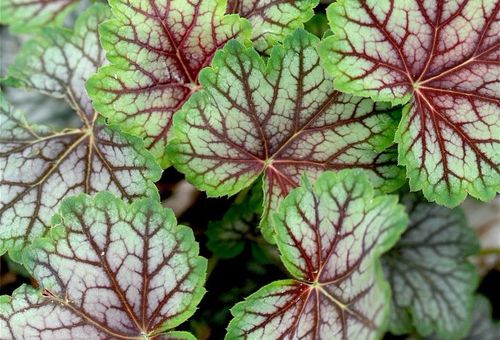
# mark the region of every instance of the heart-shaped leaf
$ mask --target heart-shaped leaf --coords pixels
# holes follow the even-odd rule
[[[283,41],[284,37],[293,31],[294,29],[303,27],[303,23],[307,21],[313,16],[314,12],[313,8],[318,4],[318,0],[228,0],[227,12],[237,14],[249,20],[252,25],[253,30],[252,35],[252,40],[256,49],[261,51],[265,51],[277,42]]]
[[[415,196],[409,195],[403,198],[410,218],[409,227],[395,247],[383,257],[385,273],[393,292],[393,309],[391,313],[390,329],[392,333],[399,334],[409,333],[416,329],[421,336],[428,336],[434,333],[441,339],[459,339],[465,335],[470,325],[475,290],[477,282],[477,274],[473,265],[467,261],[467,257],[477,252],[479,246],[473,231],[465,222],[465,218],[460,210],[453,210],[434,204],[421,201]]]
[[[51,24],[60,25],[68,14],[77,4],[79,0],[2,0],[0,3],[0,23],[10,25],[11,29],[17,32],[25,32],[37,30],[46,25]]]
[[[383,334],[387,319],[390,299],[389,288],[383,277],[378,257],[396,242],[407,221],[403,206],[398,205],[396,196],[375,196],[366,174],[360,171],[345,170],[337,173],[328,172],[321,175],[313,188],[307,183],[291,192],[281,205],[275,217],[276,239],[283,263],[295,279],[273,282],[252,295],[231,310],[234,316],[228,328],[227,339],[276,339],[280,338],[301,339],[374,339]]]
[[[403,117],[395,137],[399,147],[399,163],[406,166],[412,190],[422,190],[428,200],[452,207],[458,205],[469,194],[482,200],[491,200],[500,188],[500,115],[500,67],[499,2],[488,0],[433,1],[345,0],[329,6],[328,15],[334,35],[324,41],[320,48],[327,69],[336,76],[335,85],[342,91],[395,103],[408,103],[403,111]]]
[[[36,240],[26,253],[24,262],[40,286],[39,290],[24,285],[14,292],[13,298],[2,296],[0,306],[0,325],[3,337],[16,339],[146,339],[193,339],[187,332],[169,332],[193,314],[205,291],[203,287],[207,261],[198,255],[198,247],[190,228],[177,226],[173,211],[162,208],[157,199],[145,199],[136,201],[128,206],[109,193],[99,193],[93,198],[83,194],[66,200],[61,204],[60,213],[53,218],[54,226],[50,234],[52,239],[45,238]]]
[[[1,96],[0,132],[0,254],[9,249],[11,256],[18,261],[22,250],[30,240],[45,233],[60,201],[66,197],[82,192],[93,193],[103,190],[109,190],[127,200],[143,196],[157,196],[153,181],[159,179],[161,171],[151,155],[144,149],[142,141],[138,138],[123,134],[114,128],[105,126],[92,108],[83,86],[86,78],[93,73],[103,60],[103,54],[98,47],[97,25],[109,14],[109,8],[99,4],[90,8],[77,21],[74,33],[61,29],[46,30],[41,38],[28,44],[10,72],[23,86],[67,99],[82,120],[83,127],[79,129],[68,129],[56,132],[44,126],[30,125],[21,113],[11,108],[5,98]]]
[[[198,74],[201,69],[209,64],[215,51],[231,39],[240,35],[246,36],[244,22],[236,15],[225,15],[225,1],[204,0],[188,1],[138,1],[113,0],[109,2],[115,17],[101,26],[101,39],[111,65],[100,69],[97,75],[91,78],[87,87],[97,110],[107,117],[111,122],[118,123],[128,132],[143,137],[146,145],[160,162],[163,167],[169,166],[164,152],[167,141],[173,113],[177,111],[192,93],[200,87],[198,83]]]
[[[333,89],[332,82],[320,65],[316,47],[318,38],[302,30],[298,30],[284,41],[284,46],[274,47],[267,65],[254,49],[244,47],[236,41],[229,42],[215,57],[211,67],[202,71],[199,79],[204,89],[195,94],[175,116],[172,142],[169,146],[169,158],[178,170],[184,173],[192,183],[212,196],[235,194],[255,181],[260,175],[264,173],[265,213],[276,206],[288,192],[299,184],[300,176],[305,173],[313,179],[327,169],[361,168],[367,170],[375,184],[385,190],[396,189],[401,183],[402,172],[396,167],[392,152],[379,153],[392,143],[395,124],[387,104],[375,104],[370,100],[343,94]],[[263,231],[267,239],[271,239],[272,228],[266,227]]]

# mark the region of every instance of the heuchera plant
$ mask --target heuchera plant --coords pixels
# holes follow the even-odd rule
[[[16,278],[16,287],[0,296],[0,339],[354,339],[380,339],[390,333],[420,339],[499,339],[500,323],[492,321],[490,301],[477,290],[481,277],[469,257],[500,252],[500,247],[483,251],[460,206],[467,195],[488,202],[500,191],[500,1],[496,0],[338,0],[328,5],[317,0],[115,0],[94,3],[53,0],[0,0],[0,19],[23,43],[1,80],[0,110],[0,256]],[[51,116],[41,123],[34,112],[23,112],[9,103],[12,88],[35,92],[66,102],[71,108],[62,122],[77,118],[81,125],[60,127]]]

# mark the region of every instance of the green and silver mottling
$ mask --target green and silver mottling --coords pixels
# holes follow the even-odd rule
[[[436,335],[441,339],[458,339],[463,337],[469,329],[474,299],[474,293],[478,279],[475,267],[467,261],[467,257],[476,253],[480,247],[473,231],[466,223],[464,214],[458,209],[452,210],[420,199],[412,195],[402,197],[410,217],[409,227],[395,247],[382,258],[386,276],[392,287],[393,299],[390,326],[390,332],[397,334],[411,333],[414,329],[422,336]]]
[[[110,14],[106,5],[97,4],[88,9],[77,21],[74,33],[64,29],[45,29],[40,38],[27,44],[12,68],[10,82],[23,87],[66,99],[81,119],[83,127],[76,129],[67,129],[60,131],[53,131],[47,127],[28,123],[23,114],[10,107],[3,95],[1,99],[0,127],[0,253],[7,251],[18,262],[21,258],[20,253],[29,242],[47,231],[52,217],[62,199],[81,192],[92,193],[104,190],[111,191],[128,201],[142,196],[157,197],[157,191],[153,182],[159,179],[161,171],[154,159],[145,149],[140,139],[122,133],[112,126],[106,126],[93,109],[84,89],[84,82],[103,61],[103,54],[98,46],[97,25]]]
[[[143,199],[127,205],[110,193],[99,193],[93,198],[84,194],[65,200],[61,205],[59,213],[54,216],[50,238],[39,238],[25,253],[24,263],[40,286],[39,290],[25,285],[17,289],[11,297],[3,295],[0,299],[0,326],[3,338],[16,339],[138,339],[195,339],[190,333],[170,331],[191,316],[205,292],[204,287],[207,260],[197,255],[199,250],[191,229],[184,226],[177,226],[173,211],[162,208],[157,199]]]
[[[253,48],[246,48],[236,41],[231,41],[217,53],[211,66],[201,72],[200,79],[203,89],[192,96],[175,117],[171,143],[168,148],[169,159],[177,169],[186,174],[188,180],[211,196],[232,195],[249,186],[262,174],[264,179],[264,203],[263,232],[268,240],[272,240],[272,230],[266,217],[269,211],[276,208],[284,196],[299,184],[301,176],[305,174],[313,179],[326,170],[338,170],[346,168],[360,168],[367,171],[376,187],[384,191],[390,191],[399,187],[403,181],[404,173],[395,165],[395,154],[391,150],[383,151],[392,144],[396,123],[394,117],[398,112],[385,103],[375,103],[370,100],[340,93],[334,90],[331,79],[322,68],[316,50],[318,38],[302,30],[297,30],[285,40],[284,46],[274,46],[267,64]]]
[[[423,1],[411,0],[340,0],[328,7],[328,16],[333,35],[322,42],[320,50],[325,67],[336,77],[335,84],[339,90],[357,95],[368,96],[375,100],[390,101],[394,104],[406,104],[395,139],[399,148],[399,164],[406,166],[411,190],[422,190],[427,199],[451,207],[458,205],[469,194],[484,201],[491,200],[500,189],[500,58],[499,14],[500,2],[492,0]]]
[[[380,255],[396,243],[407,222],[403,206],[397,204],[397,196],[376,196],[366,174],[360,171],[346,170],[337,173],[329,172],[322,174],[312,188],[306,180],[303,186],[292,191],[282,203],[275,217],[276,241],[283,263],[294,279],[272,282],[231,309],[234,318],[229,325],[227,339],[378,339],[383,335],[387,324],[390,300],[389,285],[384,279],[379,259]]]

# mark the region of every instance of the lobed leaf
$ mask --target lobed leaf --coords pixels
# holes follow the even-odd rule
[[[232,13],[237,14],[249,20],[253,29],[251,38],[256,49],[260,51],[265,51],[278,42],[282,42],[287,35],[297,28],[302,28],[304,23],[310,19],[314,13],[314,7],[318,4],[318,0],[228,0],[227,13]]]
[[[101,26],[101,40],[111,65],[100,69],[98,73],[89,80],[87,87],[97,110],[107,117],[112,123],[117,123],[128,132],[143,138],[146,146],[160,162],[163,167],[167,167],[169,162],[164,154],[173,115],[193,93],[199,89],[198,76],[200,70],[209,64],[215,51],[232,38],[248,35],[245,23],[236,15],[225,15],[225,0],[172,1],[139,1],[111,0],[110,4],[115,17]]]
[[[398,111],[383,103],[375,104],[370,100],[343,94],[333,89],[331,80],[320,65],[316,47],[318,38],[302,30],[298,30],[286,39],[283,46],[275,46],[267,65],[254,49],[244,47],[236,41],[229,42],[215,57],[211,67],[202,71],[199,79],[204,89],[193,95],[174,118],[173,137],[168,149],[169,158],[177,169],[186,174],[187,179],[211,196],[232,195],[253,183],[260,175],[264,174],[264,235],[271,240],[272,229],[267,222],[267,212],[277,207],[282,198],[293,188],[297,186],[303,173],[314,179],[325,170],[338,170],[348,168],[360,168],[366,170],[377,187],[386,191],[395,190],[402,182],[402,175],[394,160],[392,151],[381,152],[391,144],[395,127],[393,116]]]
[[[328,16],[334,35],[323,42],[320,49],[327,69],[336,76],[335,86],[343,91],[394,103],[406,103],[396,137],[399,147],[399,164],[406,165],[411,190],[422,190],[427,199],[451,207],[458,205],[469,194],[482,200],[491,200],[500,189],[500,155],[499,151],[500,121],[498,113],[500,109],[500,69],[499,2],[488,0],[466,1],[440,1],[342,0],[328,7]]]
[[[393,292],[393,297],[390,326],[390,332],[397,334],[411,333],[415,328],[421,336],[428,336],[434,333],[441,339],[454,339],[463,338],[470,326],[471,316],[474,300],[474,293],[478,280],[475,267],[467,261],[467,257],[476,253],[479,247],[473,230],[469,228],[461,211],[456,209],[452,210],[434,204],[421,201],[415,196],[407,195],[403,199],[410,217],[410,222],[407,230],[395,247],[383,257],[384,270]]]
[[[9,25],[13,31],[23,33],[37,30],[46,25],[61,25],[65,18],[78,2],[78,0],[2,0],[0,3],[0,23]]]
[[[146,151],[140,139],[122,133],[112,126],[106,126],[91,107],[90,102],[83,88],[84,81],[103,61],[102,52],[98,52],[97,24],[110,13],[106,6],[97,4],[86,11],[77,21],[74,35],[64,29],[45,30],[41,38],[27,45],[12,70],[12,76],[25,87],[57,96],[65,97],[82,120],[82,128],[54,131],[44,126],[30,125],[22,114],[10,107],[5,98],[1,96],[0,132],[0,254],[8,250],[13,259],[20,262],[22,250],[31,240],[46,233],[49,227],[51,216],[55,213],[59,203],[66,197],[82,192],[93,193],[108,189],[128,201],[138,197],[158,195],[153,182],[159,179],[161,171],[151,155]]]
[[[25,285],[15,291],[12,297],[4,296],[0,298],[0,326],[7,338],[20,339],[32,338],[43,339],[104,339],[117,338],[138,339],[147,338],[170,339],[194,339],[189,333],[170,331],[190,317],[204,294],[204,285],[207,261],[198,255],[198,246],[190,229],[183,226],[177,226],[173,211],[162,208],[157,199],[143,199],[127,205],[106,191],[91,197],[83,194],[66,200],[61,204],[59,215],[54,216],[51,238],[37,239],[25,254],[25,264],[40,285],[39,290]]]
[[[378,257],[396,242],[407,221],[403,206],[398,205],[396,196],[375,196],[367,175],[361,171],[345,170],[337,173],[327,172],[321,175],[313,187],[306,181],[303,186],[292,191],[282,203],[275,217],[276,240],[284,265],[295,279],[272,282],[231,309],[234,318],[229,325],[227,339],[275,339],[279,338],[308,339],[369,339],[380,338],[384,331],[388,316],[389,288],[383,277]]]

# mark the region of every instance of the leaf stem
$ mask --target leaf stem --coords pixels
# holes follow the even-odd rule
[[[207,271],[206,280],[207,282],[209,278],[217,264],[219,260],[219,259],[216,255],[212,255],[208,260]]]
[[[482,248],[477,255],[479,256],[490,255],[495,254],[500,255],[500,248]]]

